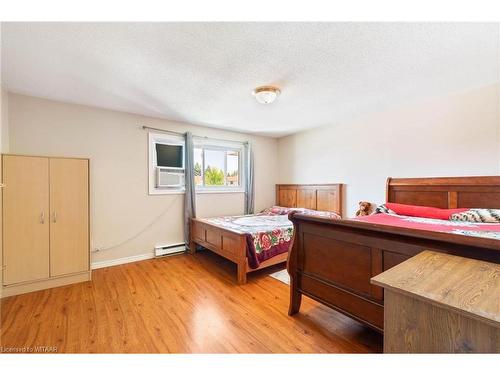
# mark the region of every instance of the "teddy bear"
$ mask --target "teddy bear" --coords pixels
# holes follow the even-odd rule
[[[372,204],[369,202],[364,201],[360,201],[359,204],[359,210],[355,213],[356,217],[359,216],[365,216],[370,215],[370,214],[372,210]]]

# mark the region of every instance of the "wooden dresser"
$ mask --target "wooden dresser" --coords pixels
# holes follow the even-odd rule
[[[372,283],[384,288],[385,297],[384,318],[384,353],[500,353],[500,265],[492,263],[429,251],[424,251],[404,262],[372,278]]]

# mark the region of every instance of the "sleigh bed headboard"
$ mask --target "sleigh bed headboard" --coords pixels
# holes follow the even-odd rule
[[[343,184],[278,184],[276,187],[276,204],[280,206],[293,208],[297,207],[323,211],[332,211],[337,213],[342,217],[343,201]]]
[[[422,178],[388,178],[386,189],[386,202],[397,203],[444,208],[493,208],[500,209],[500,176],[480,176],[476,177],[444,177]]]

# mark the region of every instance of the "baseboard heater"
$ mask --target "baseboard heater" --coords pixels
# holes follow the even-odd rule
[[[182,244],[177,244],[161,246],[155,246],[154,251],[155,249],[155,257],[159,257],[169,255],[185,252],[186,251],[186,247],[184,243],[180,243]]]

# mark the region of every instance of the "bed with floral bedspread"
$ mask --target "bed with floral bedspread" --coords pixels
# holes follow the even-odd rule
[[[200,220],[235,232],[241,234],[245,234],[247,243],[247,257],[249,267],[253,269],[258,268],[261,262],[288,251],[290,247],[293,234],[293,226],[292,222],[288,220],[288,214],[292,211],[299,211],[307,215],[324,217],[332,219],[340,219],[340,216],[332,212],[311,210],[296,208],[287,208],[274,206],[258,214],[252,215],[215,217]]]

